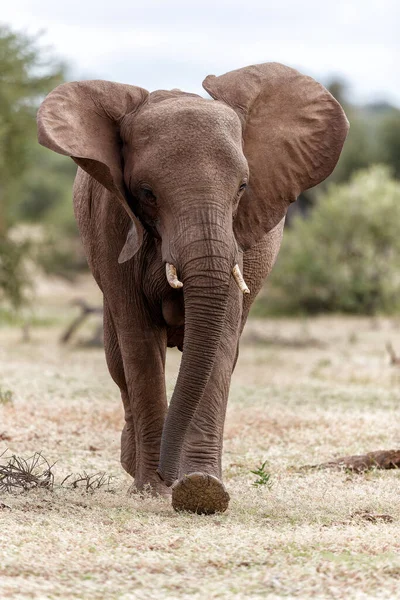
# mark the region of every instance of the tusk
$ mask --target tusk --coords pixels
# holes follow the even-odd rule
[[[183,287],[183,283],[182,282],[178,280],[176,267],[172,264],[168,263],[166,263],[166,274],[167,280],[170,286],[175,289],[178,289]]]
[[[233,269],[232,273],[237,284],[241,292],[245,294],[250,294],[250,291],[245,282],[243,276],[241,272],[238,264],[236,264]]]

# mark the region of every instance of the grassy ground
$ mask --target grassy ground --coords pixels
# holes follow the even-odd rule
[[[400,447],[398,408],[400,397],[400,369],[390,365],[385,349],[387,339],[400,351],[400,326],[395,321],[328,317],[308,321],[292,320],[251,321],[248,326],[233,381],[226,426],[224,464],[225,481],[232,498],[228,513],[211,517],[174,513],[167,501],[129,494],[130,481],[119,466],[119,437],[123,418],[117,389],[108,376],[102,350],[58,346],[57,338],[74,310],[65,306],[76,290],[52,287],[41,289],[42,316],[49,316],[47,325],[33,329],[30,343],[21,343],[19,329],[3,326],[0,334],[0,449],[26,457],[39,450],[51,461],[56,461],[54,491],[34,490],[18,495],[3,494],[0,499],[0,598],[148,599],[167,598],[400,598],[400,479],[397,471],[373,472],[361,475],[324,471],[300,471],[299,466],[325,461],[338,456]],[[103,489],[91,494],[58,486],[66,474],[85,470],[90,473],[102,471],[114,476],[110,491]],[[272,486],[252,487],[256,477],[249,472],[265,461]],[[179,363],[180,353],[171,350],[168,359],[168,389],[172,391]],[[96,297],[90,288],[83,293]],[[391,515],[384,519],[370,515]],[[12,392],[11,402],[5,392]]]

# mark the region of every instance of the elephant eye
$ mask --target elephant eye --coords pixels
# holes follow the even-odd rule
[[[247,183],[245,182],[243,182],[239,187],[239,192],[244,191],[247,187]]]
[[[141,198],[145,202],[149,204],[156,204],[156,198],[154,194],[150,188],[146,187],[142,187],[140,191]]]

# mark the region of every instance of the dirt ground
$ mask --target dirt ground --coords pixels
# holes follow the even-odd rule
[[[225,433],[224,478],[231,497],[230,509],[223,515],[207,516],[174,513],[168,501],[129,493],[130,479],[119,466],[119,440],[123,415],[118,391],[108,374],[102,350],[75,345],[62,348],[58,343],[59,334],[77,311],[67,303],[76,295],[99,299],[89,282],[79,289],[61,284],[41,287],[31,342],[22,343],[20,329],[9,326],[0,327],[0,449],[26,458],[39,450],[54,465],[55,489],[32,490],[19,494],[0,495],[0,598],[142,599],[281,598],[400,598],[400,480],[398,471],[372,471],[362,475],[324,470],[303,471],[299,466],[323,462],[339,456],[400,447],[398,413],[400,397],[400,368],[390,364],[385,345],[389,340],[400,354],[400,319],[335,318],[254,320],[248,323],[232,385]],[[102,471],[114,477],[109,486],[92,493],[59,486],[66,475],[85,471],[90,474]],[[181,356],[178,351],[168,352],[167,389],[172,392]],[[257,477],[251,473],[265,461],[270,485],[252,486]],[[94,316],[77,338],[86,336],[95,323]]]

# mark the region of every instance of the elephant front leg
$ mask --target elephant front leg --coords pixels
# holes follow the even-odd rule
[[[135,429],[131,411],[130,403],[127,390],[120,391],[123,402],[125,415],[125,423],[121,435],[121,452],[120,456],[121,464],[125,471],[134,478],[136,470],[136,450]]]
[[[225,511],[229,502],[229,495],[222,482],[222,454],[224,425],[231,378],[237,357],[241,311],[241,305],[240,298],[235,298],[236,288],[232,294],[232,298],[224,335],[221,341],[215,364],[203,397],[192,421],[187,434],[181,459],[179,480],[172,487],[172,502],[175,509],[208,514]]]
[[[123,361],[117,335],[111,314],[106,299],[104,299],[104,309],[103,313],[104,321],[104,342],[105,354],[108,368],[111,376],[120,389],[124,410],[125,422],[121,436],[121,464],[125,471],[134,478],[136,469],[136,462],[135,433],[125,375]]]
[[[148,328],[147,332],[124,332],[120,337],[121,351],[123,358],[128,400],[128,406],[126,410],[130,417],[125,426],[122,436],[122,450],[131,448],[130,440],[133,435],[135,440],[134,451],[135,467],[135,486],[138,490],[142,490],[149,486],[153,492],[166,495],[170,493],[166,487],[160,480],[156,472],[159,461],[161,436],[167,409],[164,369],[166,348],[166,335],[164,331],[154,332]]]

